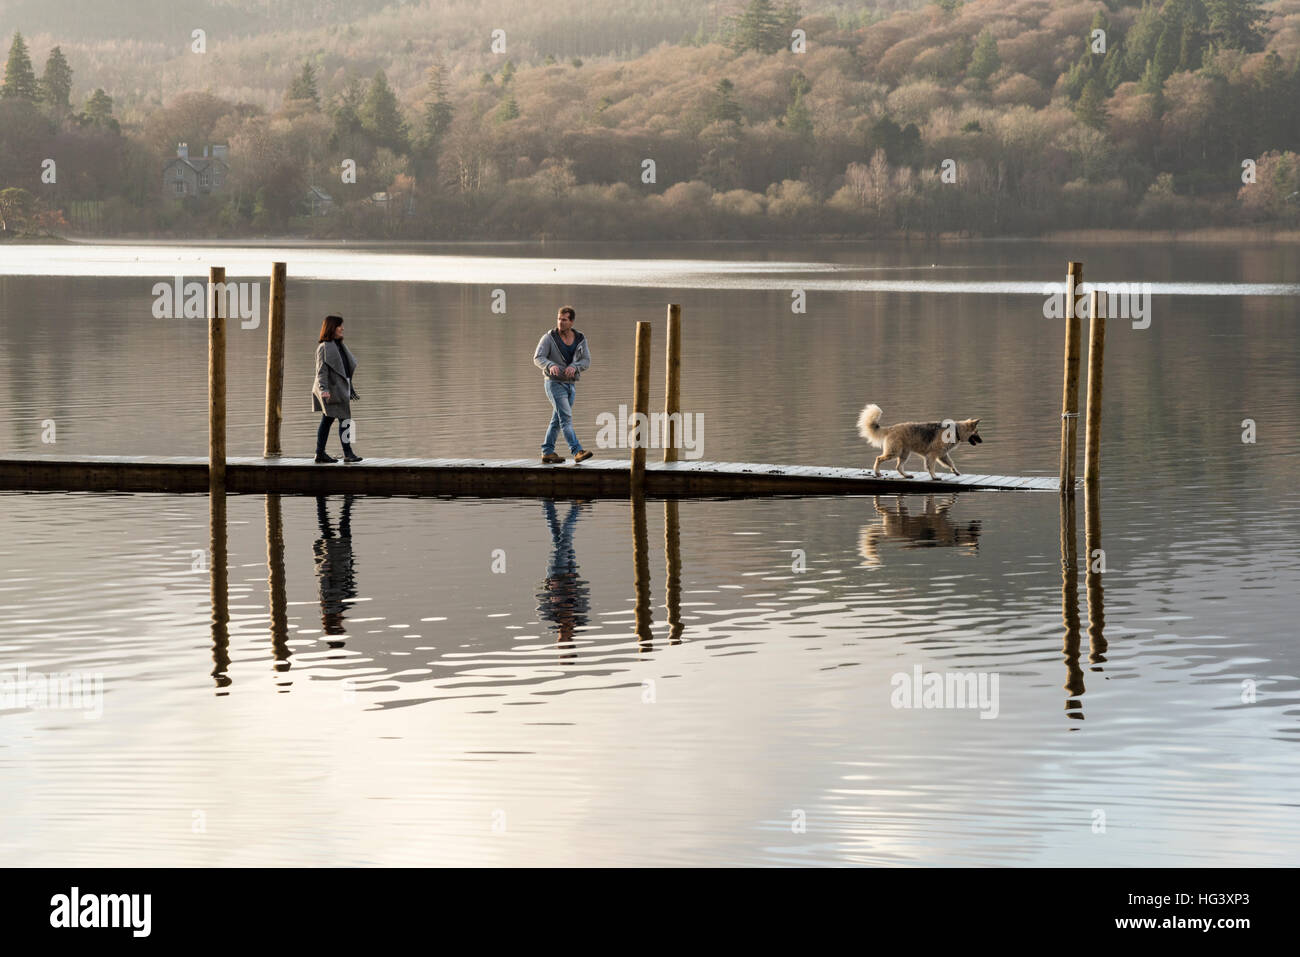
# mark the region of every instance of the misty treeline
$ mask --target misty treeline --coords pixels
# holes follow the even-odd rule
[[[213,51],[190,81],[165,94],[77,84],[78,60],[50,37],[39,62],[20,33],[12,37],[0,99],[0,227],[84,232],[193,235],[269,233],[420,238],[750,238],[805,235],[1024,234],[1071,228],[1300,225],[1300,0],[1148,0],[1142,4],[1035,0],[933,3],[916,9],[747,0],[730,4],[663,4],[637,21],[636,4],[555,4],[550,22],[575,23],[585,9],[593,35],[548,31],[543,13],[519,24],[505,18],[506,53],[492,53],[488,28],[459,51],[440,48],[456,30],[488,22],[482,10],[440,27],[428,17],[448,4],[405,5],[377,12],[357,3],[357,21],[249,37]],[[230,179],[223,194],[177,200],[163,192],[162,165],[183,141],[196,156],[204,145],[229,144]],[[308,202],[310,186],[327,193],[335,205],[326,212]],[[666,37],[651,49],[635,48],[657,30]],[[42,181],[50,159],[58,165],[55,182]],[[274,90],[256,86],[261,75],[274,77]],[[90,67],[96,83],[112,71]],[[628,17],[620,34],[614,10]],[[322,18],[342,14],[327,3]]]

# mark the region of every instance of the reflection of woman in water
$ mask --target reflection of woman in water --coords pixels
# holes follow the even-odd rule
[[[316,497],[320,536],[314,544],[315,564],[320,600],[322,625],[325,635],[346,635],[343,625],[347,599],[353,599],[357,596],[350,528],[350,514],[354,496],[344,495],[341,517],[336,532],[331,526],[325,495]],[[342,647],[342,641],[330,641],[330,647]]]
[[[583,505],[576,501],[571,503],[563,523],[558,520],[554,499],[545,499],[542,504],[551,530],[553,546],[548,563],[546,577],[540,584],[538,611],[541,620],[551,622],[561,648],[572,648],[572,638],[576,628],[587,624],[590,607],[588,582],[578,576],[578,566],[572,540],[574,530]]]

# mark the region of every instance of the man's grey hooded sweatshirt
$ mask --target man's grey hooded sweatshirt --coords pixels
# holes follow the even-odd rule
[[[534,355],[534,364],[543,371],[545,378],[565,382],[576,382],[580,376],[590,365],[590,356],[586,338],[584,334],[575,330],[575,348],[572,362],[567,364],[562,353],[558,330],[551,329],[541,337]],[[564,377],[563,370],[570,364],[576,369],[572,379]],[[561,372],[560,376],[552,375],[549,370],[552,365],[558,366]]]

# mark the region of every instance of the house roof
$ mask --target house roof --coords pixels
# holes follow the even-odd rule
[[[213,164],[220,163],[225,169],[229,170],[229,164],[218,157],[201,157],[195,158],[173,157],[164,164],[164,170],[176,163],[183,163],[198,172],[211,168]]]

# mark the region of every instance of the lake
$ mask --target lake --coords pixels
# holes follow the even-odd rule
[[[2,455],[206,454],[206,320],[157,317],[155,284],[206,279],[207,265],[226,265],[228,280],[260,280],[260,322],[229,327],[229,454],[261,454],[269,263],[289,263],[284,454],[310,456],[317,424],[308,396],[320,319],[339,312],[357,359],[356,451],[372,457],[535,457],[551,413],[531,353],[561,304],[572,304],[594,360],[576,388],[578,436],[602,458],[629,454],[595,446],[597,416],[631,404],[635,322],[654,323],[651,408],[662,408],[666,303],[683,306],[683,411],[700,415],[704,460],[869,467],[875,456],[854,427],[867,401],[884,407],[884,422],[979,417],[984,444],[952,453],[962,472],[1054,476],[1058,465],[1063,324],[1043,313],[1071,258],[1094,283],[1151,283],[1149,322],[1108,322],[1100,506],[1089,523],[1082,492],[1069,512],[1052,492],[625,501],[288,496],[0,492],[0,850],[10,862],[46,865],[1295,865],[1300,859],[1300,655],[1295,642],[1300,606],[1300,246],[1266,245],[1014,242],[761,244],[137,245],[0,246]],[[939,708],[911,687],[934,675],[993,697]],[[1062,574],[1063,534],[1077,555],[1077,577]],[[80,696],[51,695],[56,674]]]

